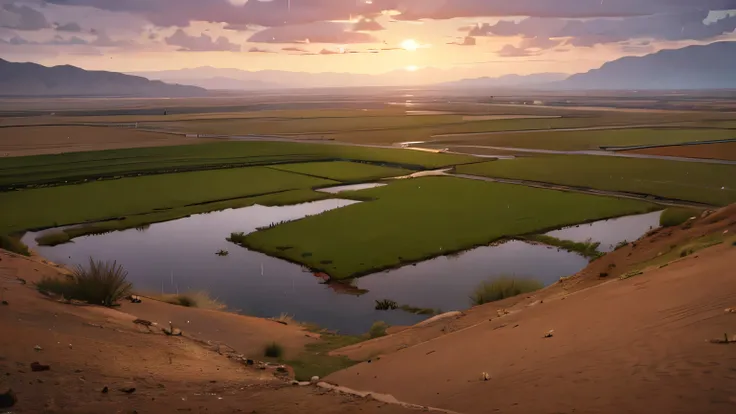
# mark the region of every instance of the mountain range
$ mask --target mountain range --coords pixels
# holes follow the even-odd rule
[[[729,89],[736,88],[736,42],[717,42],[708,45],[700,46],[690,46],[679,49],[664,50],[641,57],[626,57],[606,63],[600,68],[584,73],[573,75],[552,87],[564,89],[608,89],[612,90],[657,89],[669,90],[676,89]]]
[[[179,97],[208,95],[208,90],[248,90],[252,91],[338,87],[403,86],[433,85],[444,90],[478,90],[493,88],[532,88],[542,90],[631,90],[736,89],[736,42],[717,42],[708,45],[666,50],[640,57],[625,57],[605,64],[597,69],[570,76],[558,73],[543,73],[524,76],[509,75],[493,78],[487,77],[440,83],[431,80],[441,78],[444,73],[441,69],[429,68],[413,71],[403,70],[377,75],[342,73],[312,73],[268,70],[260,71],[206,67],[130,74],[99,71],[87,71],[70,65],[47,67],[33,63],[14,63],[0,59],[0,96],[108,96]]]
[[[139,77],[114,72],[96,71],[87,71],[80,68],[68,65],[48,67],[33,63],[16,63],[0,59],[0,96],[125,96],[148,97],[178,97],[201,96],[208,94],[206,90],[198,87],[186,85],[174,85]]]

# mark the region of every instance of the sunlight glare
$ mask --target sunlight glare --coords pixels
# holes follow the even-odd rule
[[[413,65],[405,67],[407,68],[405,69],[410,72],[414,72],[418,70],[418,67],[414,65]]]
[[[413,39],[407,39],[402,42],[400,46],[404,49],[408,51],[415,51],[419,48],[419,44]]]

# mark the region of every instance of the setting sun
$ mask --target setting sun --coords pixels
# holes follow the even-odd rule
[[[419,45],[415,40],[411,39],[407,39],[402,42],[400,46],[404,49],[408,51],[416,51],[419,47]]]
[[[412,66],[407,66],[405,69],[410,72],[414,72],[418,70],[418,67],[414,65],[410,65]]]

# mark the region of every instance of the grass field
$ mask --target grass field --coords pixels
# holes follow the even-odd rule
[[[398,181],[384,187],[360,191],[356,196],[375,199],[246,235],[245,246],[274,256],[280,257],[324,271],[336,279],[343,279],[455,252],[486,244],[503,237],[531,233],[586,221],[650,211],[656,207],[645,202],[609,198],[446,177],[429,177]],[[340,195],[349,198],[352,194],[347,192]]]
[[[668,146],[626,151],[631,153],[651,155],[658,155],[684,157],[708,159],[719,159],[736,161],[736,142],[730,142],[726,143],[704,144],[697,145],[677,146]],[[736,131],[734,131],[734,137],[736,137]]]
[[[458,167],[458,173],[491,177],[535,181],[608,190],[621,191],[692,201],[721,206],[736,202],[736,166],[707,164],[649,159],[639,159],[593,156],[566,155],[523,158],[498,162],[490,162]]]
[[[310,189],[314,187],[338,184],[333,181],[259,167],[158,175],[95,182],[84,184],[5,192],[0,193],[0,203],[4,211],[0,219],[0,234],[23,230],[60,226],[127,216],[215,201],[221,201],[297,189]]]
[[[373,180],[377,179],[407,175],[412,172],[404,169],[386,167],[350,162],[337,162],[320,162],[296,164],[286,164],[270,167],[278,170],[313,176],[343,182],[353,182]]]
[[[415,169],[435,168],[478,161],[474,158],[466,156],[428,153],[410,150],[357,147],[336,145],[275,142],[244,142],[226,141],[194,145],[73,153],[27,157],[0,158],[0,186],[54,183],[120,175],[132,175],[241,166],[314,161],[350,160],[371,162]]]
[[[188,138],[178,135],[149,132],[127,128],[76,126],[65,126],[43,127],[30,127],[0,128],[0,157],[4,155],[13,157],[46,154],[57,154],[66,152],[95,151],[122,148],[157,147],[203,143],[204,139]]]
[[[690,142],[736,138],[736,131],[732,130],[706,129],[673,129],[633,128],[625,129],[578,131],[546,131],[500,134],[478,135],[472,136],[439,138],[434,144],[491,146],[574,151],[572,150],[595,150],[608,146],[653,145],[669,145]]]

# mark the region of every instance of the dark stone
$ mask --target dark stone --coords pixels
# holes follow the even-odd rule
[[[101,392],[104,394],[107,394],[109,391],[108,387],[106,385],[102,390]]]
[[[6,301],[4,299],[1,303],[3,304],[1,305],[8,305],[10,304]]]
[[[127,388],[120,388],[119,390],[122,392],[127,394],[131,394],[135,392],[136,390],[136,388],[134,387],[131,387]]]
[[[50,366],[41,364],[38,362],[34,362],[30,364],[30,366],[32,371],[35,372],[49,371],[50,370]]]
[[[8,389],[5,393],[1,394],[0,395],[0,408],[9,408],[14,406],[17,402],[17,397],[15,393],[14,393],[12,389]]]

